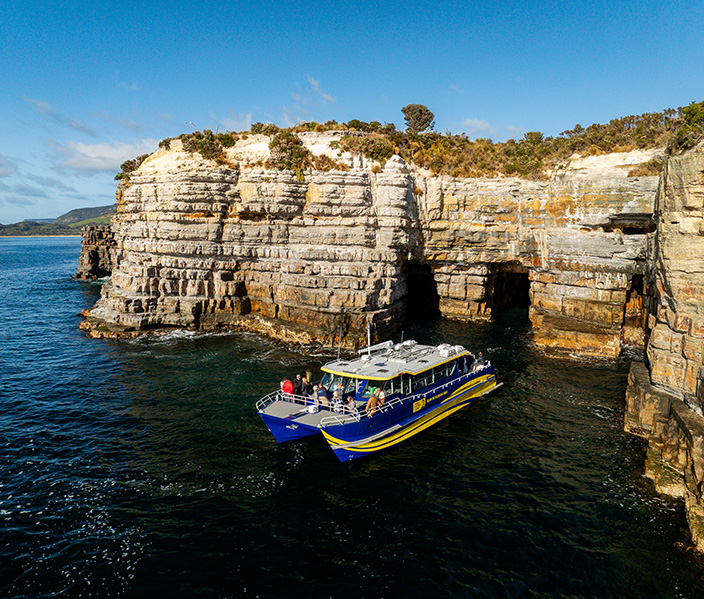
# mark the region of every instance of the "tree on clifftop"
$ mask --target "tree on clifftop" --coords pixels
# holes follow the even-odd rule
[[[417,133],[421,133],[427,130],[432,130],[434,127],[434,115],[426,106],[419,104],[409,104],[401,109],[404,115],[404,120],[408,128]]]

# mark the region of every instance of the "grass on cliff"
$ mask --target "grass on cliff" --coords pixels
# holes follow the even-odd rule
[[[528,132],[521,139],[495,143],[489,139],[470,140],[465,134],[405,131],[397,130],[394,124],[382,124],[378,121],[366,122],[354,119],[346,123],[331,121],[325,123],[305,122],[284,130],[273,124],[254,123],[249,132],[212,134],[209,130],[180,135],[185,150],[198,153],[219,163],[224,163],[224,149],[250,134],[264,134],[271,138],[270,146],[272,157],[267,166],[292,171],[302,180],[304,169],[326,170],[337,169],[346,170],[346,166],[326,157],[314,157],[301,143],[297,133],[305,132],[344,131],[349,132],[331,145],[339,150],[361,154],[380,163],[381,167],[394,153],[436,175],[442,174],[463,178],[513,175],[529,179],[542,179],[549,169],[576,153],[585,156],[628,151],[636,149],[665,148],[671,154],[693,147],[704,139],[704,102],[694,102],[685,107],[614,119],[606,124],[594,124],[585,128],[579,125],[554,137],[547,137],[539,132]],[[630,170],[629,176],[659,174],[663,160],[655,160]],[[114,178],[129,180],[129,173],[137,169],[146,156],[141,156],[122,164],[122,171]],[[164,139],[159,146],[169,148],[170,139]]]

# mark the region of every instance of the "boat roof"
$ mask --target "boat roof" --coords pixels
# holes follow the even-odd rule
[[[359,358],[351,360],[340,360],[329,362],[320,369],[327,373],[360,379],[377,380],[387,380],[404,373],[414,375],[453,360],[469,353],[463,346],[444,344],[436,346],[419,344],[415,341],[409,340],[395,345],[389,341],[359,350]]]

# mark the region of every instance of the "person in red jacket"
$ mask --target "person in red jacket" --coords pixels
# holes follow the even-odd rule
[[[290,379],[287,377],[282,381],[281,386],[281,390],[286,394],[293,394],[293,384]]]

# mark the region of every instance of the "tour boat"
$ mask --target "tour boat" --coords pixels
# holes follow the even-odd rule
[[[415,435],[502,385],[497,381],[495,368],[479,354],[478,359],[462,346],[445,344],[436,346],[424,345],[409,340],[398,344],[389,341],[362,349],[355,360],[338,360],[327,363],[321,369],[324,375],[319,383],[324,388],[311,396],[298,395],[280,390],[271,393],[257,402],[258,413],[279,443],[310,436],[322,434],[340,461],[356,459],[393,446]]]

